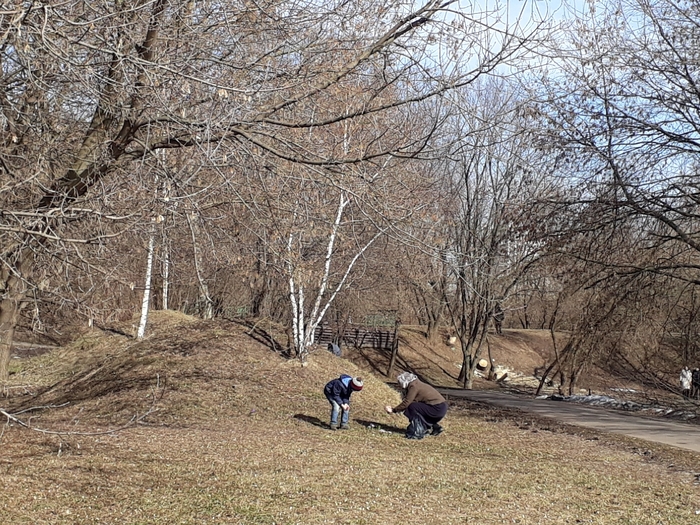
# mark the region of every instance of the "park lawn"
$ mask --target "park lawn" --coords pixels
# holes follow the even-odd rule
[[[22,363],[12,380],[18,385],[36,385],[32,395],[7,398],[6,410],[34,428],[6,424],[2,431],[0,515],[6,524],[196,524],[211,523],[262,524],[464,524],[518,523],[523,524],[686,524],[700,521],[700,493],[692,467],[698,457],[693,453],[581,431],[510,411],[452,402],[442,435],[414,441],[403,438],[404,417],[384,414],[382,406],[398,402],[398,394],[379,378],[365,375],[365,390],[353,395],[350,431],[327,430],[328,405],[321,391],[324,383],[341,372],[360,373],[354,365],[323,351],[311,355],[307,367],[283,358],[253,340],[243,328],[180,318],[166,322],[147,340],[137,343],[127,338],[96,339]],[[54,407],[22,412],[35,406]]]

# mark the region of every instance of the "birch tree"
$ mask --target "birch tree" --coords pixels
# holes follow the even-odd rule
[[[5,379],[14,331],[30,291],[36,289],[37,256],[72,258],[70,245],[104,243],[120,229],[104,218],[104,231],[87,232],[79,239],[67,237],[68,225],[88,220],[95,212],[121,210],[119,193],[104,194],[102,189],[130,179],[134,167],[152,163],[158,150],[188,149],[205,169],[226,179],[241,166],[266,165],[279,172],[292,164],[325,168],[373,162],[385,155],[409,156],[422,148],[431,130],[409,136],[388,133],[388,119],[374,117],[408,112],[428,99],[470,82],[522,53],[529,34],[516,27],[492,33],[489,14],[469,5],[459,8],[454,1],[394,2],[244,2],[201,0],[195,2],[70,0],[63,2],[25,2],[0,12],[1,109],[2,142],[0,146],[0,245],[0,380]],[[363,130],[362,146],[345,151],[341,148],[319,147],[336,126]],[[337,104],[339,95],[352,88],[351,103]]]
[[[145,333],[149,312],[153,265],[155,241],[155,234],[153,233],[149,236],[149,240],[147,254],[147,263],[145,275],[145,281],[141,309],[141,313],[137,333],[137,339],[143,339]]]
[[[288,238],[286,260],[289,278],[289,292],[293,318],[292,322],[294,346],[300,359],[304,361],[314,340],[315,331],[338,294],[346,284],[357,261],[383,232],[379,230],[366,239],[357,239],[360,243],[354,256],[346,264],[344,270],[335,283],[330,281],[335,246],[344,217],[345,208],[352,202],[341,190],[339,197],[336,216],[330,226],[330,230],[327,235],[327,244],[322,269],[318,274],[319,281],[312,288],[315,296],[310,303],[311,309],[307,313],[307,302],[305,294],[309,278],[313,279],[314,271],[306,268],[302,261],[297,257],[300,252],[295,247],[305,241],[300,233],[290,233]]]

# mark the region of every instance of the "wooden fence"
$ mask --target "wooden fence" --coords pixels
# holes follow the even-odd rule
[[[341,347],[346,346],[358,348],[368,347],[378,349],[382,349],[393,350],[397,339],[398,323],[393,330],[383,329],[353,325],[346,327],[341,334],[337,328],[327,324],[317,326],[314,338],[316,343],[320,345],[327,345],[330,343],[339,343]]]
[[[347,327],[341,332],[338,328],[327,324],[321,325],[316,328],[314,340],[317,344],[326,346],[330,343],[337,343],[341,346],[349,346],[357,348],[368,347],[376,349],[389,350],[391,353],[388,367],[386,375],[391,377],[398,355],[399,345],[398,332],[400,324],[397,321],[393,330],[362,326],[351,325]]]

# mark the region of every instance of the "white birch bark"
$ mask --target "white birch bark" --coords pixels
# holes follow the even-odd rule
[[[169,310],[169,288],[171,260],[171,244],[168,225],[172,223],[177,205],[177,201],[171,203],[170,195],[171,191],[171,183],[166,179],[163,190],[163,203],[165,207],[163,220],[163,224],[161,229],[162,243],[161,252],[162,250],[161,266],[163,283],[162,284],[162,310]],[[165,161],[165,150],[162,150],[161,157],[163,163],[163,167],[167,172],[167,165]]]
[[[290,291],[289,295],[292,308],[292,321],[293,343],[299,357],[303,359],[303,309],[300,303],[303,298],[303,291],[297,289],[295,277],[295,267],[293,261],[293,255],[292,251],[294,236],[291,232],[287,242],[287,262],[289,277],[289,287]]]
[[[149,240],[147,266],[146,271],[144,291],[143,295],[140,320],[137,333],[137,339],[140,340],[144,337],[148,318],[151,286],[155,238],[154,232],[152,232]]]
[[[290,274],[290,298],[292,305],[293,321],[293,338],[298,357],[304,362],[308,354],[310,346],[315,343],[315,330],[323,319],[328,309],[338,294],[343,288],[356,262],[373,243],[377,239],[383,234],[384,230],[378,231],[356,254],[348,265],[340,281],[324,303],[328,287],[332,263],[333,250],[341,224],[344,210],[351,201],[341,192],[335,219],[328,240],[323,272],[317,296],[308,317],[304,314],[304,292],[302,284],[297,284],[294,277],[294,269],[292,263],[293,234],[289,236],[287,245],[288,255],[288,266]]]
[[[308,347],[314,343],[315,329],[321,321],[324,315],[318,317],[319,311],[328,283],[330,272],[333,249],[341,222],[344,209],[350,202],[343,193],[341,193],[335,220],[333,224],[329,238],[324,265],[324,271],[322,276],[318,294],[309,318],[310,323],[309,330],[309,336]],[[323,315],[327,309],[328,305],[323,310]]]
[[[163,278],[162,301],[162,306],[163,310],[168,310],[169,290],[169,282],[170,260],[170,246],[165,234],[164,232],[163,248],[162,246],[163,254],[162,266]]]

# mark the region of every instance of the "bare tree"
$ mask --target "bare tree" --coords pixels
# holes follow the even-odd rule
[[[595,297],[577,292],[578,307],[591,314],[585,323],[568,314],[566,322],[575,335],[567,346],[582,355],[596,347],[596,351],[585,359],[602,360],[599,350],[607,348],[619,363],[638,353],[632,344],[614,346],[617,334],[623,331],[645,352],[629,369],[639,373],[661,346],[686,346],[678,337],[680,326],[696,316],[692,291],[698,282],[698,164],[696,159],[699,145],[697,72],[700,62],[696,44],[700,31],[697,21],[700,12],[696,3],[667,0],[626,0],[591,3],[555,42],[545,83],[528,82],[530,93],[544,101],[537,109],[550,130],[548,141],[561,150],[556,169],[566,190],[558,196],[558,212],[562,220],[559,234],[572,242],[559,244],[556,250],[585,265],[584,289],[596,291]],[[610,332],[593,328],[594,324],[612,329],[607,318],[623,323]],[[576,366],[569,363],[569,374],[574,380]],[[645,333],[646,341],[634,335]],[[645,312],[644,319],[634,313]]]
[[[695,43],[700,37],[700,28],[697,23],[699,8],[696,4],[666,0],[628,0],[630,1],[597,3],[560,42],[563,46],[556,49],[554,64],[560,74],[552,76],[539,93],[547,96],[549,102],[542,107],[551,125],[552,141],[560,144],[568,178],[576,177],[581,183],[582,200],[595,201],[617,211],[618,215],[634,216],[647,233],[646,243],[657,245],[679,244],[698,253],[697,154],[699,150],[698,115],[700,104],[697,87],[697,75],[700,59]],[[697,260],[680,255],[674,260],[664,257],[647,268],[630,266],[620,271],[651,271],[696,281]]]
[[[447,301],[452,325],[461,343],[463,362],[459,378],[466,388],[471,388],[473,372],[479,359],[496,306],[507,298],[514,285],[539,256],[543,246],[533,234],[537,233],[536,201],[548,188],[547,157],[532,146],[534,141],[528,130],[527,100],[520,99],[517,90],[512,90],[505,82],[500,84],[483,83],[480,90],[459,99],[454,134],[458,137],[445,168],[447,193],[454,197],[453,207],[450,211],[449,236],[446,259],[451,269],[453,291]]]
[[[303,1],[242,3],[214,0],[182,2],[126,0],[121,2],[72,0],[58,3],[24,3],[0,13],[2,143],[0,147],[1,248],[0,315],[0,379],[5,377],[14,330],[30,290],[36,286],[36,256],[59,253],[68,261],[72,244],[100,243],[119,231],[114,224],[76,239],[66,238],[66,223],[88,219],[96,207],[121,209],[119,192],[107,195],[102,190],[129,179],[135,168],[157,163],[157,150],[188,148],[206,172],[225,179],[240,175],[240,167],[268,165],[279,173],[294,164],[321,168],[377,162],[385,155],[410,156],[422,148],[431,133],[430,129],[407,136],[389,133],[388,120],[403,112],[404,120],[423,101],[470,82],[518,55],[529,35],[514,27],[492,32],[489,12],[454,10],[452,0],[397,5],[393,2],[316,4]],[[350,149],[329,147],[337,130],[345,128],[349,137],[361,129],[362,140]],[[465,53],[473,59],[445,65],[442,58]]]

